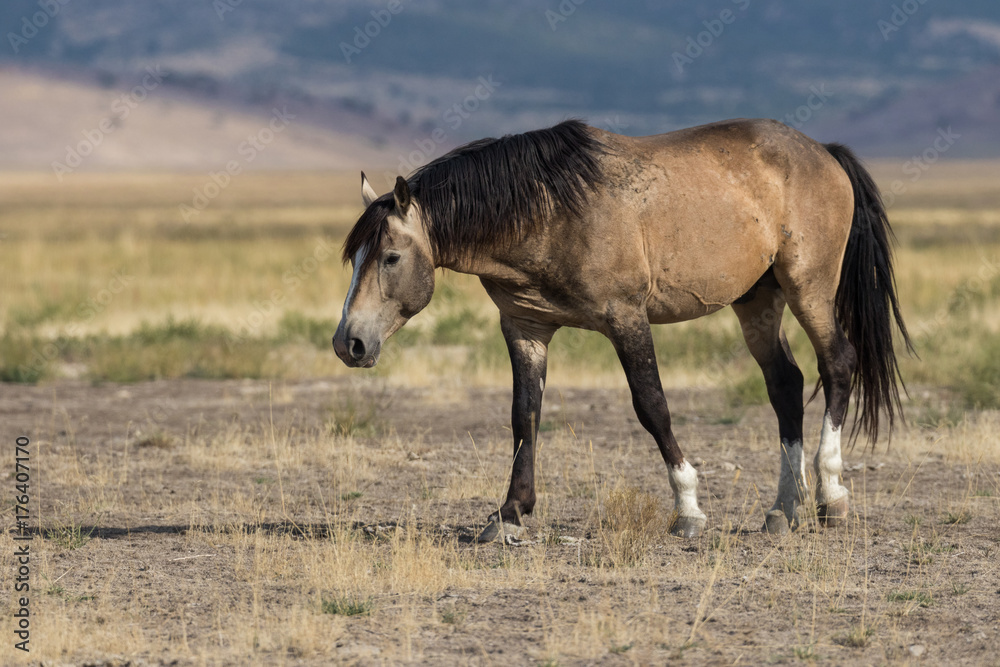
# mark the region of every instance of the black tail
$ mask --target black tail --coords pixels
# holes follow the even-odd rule
[[[852,382],[852,390],[858,399],[853,436],[859,426],[873,442],[877,439],[880,413],[885,413],[891,435],[896,412],[902,413],[897,382],[905,389],[899,371],[893,343],[893,319],[909,353],[914,350],[899,310],[892,265],[891,243],[895,238],[888,221],[879,190],[872,177],[851,150],[843,145],[832,143],[824,146],[846,172],[852,184],[855,205],[851,231],[843,260],[841,275],[835,302],[839,321],[857,354],[857,367]]]

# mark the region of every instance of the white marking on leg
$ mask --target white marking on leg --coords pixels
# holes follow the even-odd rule
[[[346,319],[350,306],[356,291],[360,270],[366,256],[365,248],[363,247],[356,252],[353,263],[354,267],[352,278],[344,304],[342,314],[342,319]]]
[[[842,470],[841,443],[841,429],[833,427],[832,419],[827,412],[824,417],[820,445],[815,458],[814,464],[817,480],[817,503],[821,505],[827,505],[843,498],[849,494],[848,489],[840,484],[839,480]]]
[[[539,378],[540,389],[543,393],[544,391],[545,382],[544,378]]]
[[[670,484],[675,496],[675,511],[679,516],[706,519],[706,515],[698,507],[696,490],[697,484],[697,471],[685,459],[679,467],[668,466],[668,475]]]
[[[791,523],[796,508],[807,495],[807,484],[805,473],[802,440],[783,440],[781,444],[781,462],[777,496],[772,510],[779,509],[783,511]]]

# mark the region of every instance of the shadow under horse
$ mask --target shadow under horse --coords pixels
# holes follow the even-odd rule
[[[676,443],[659,376],[650,325],[692,320],[731,305],[750,351],[761,368],[780,429],[780,471],[777,495],[763,529],[782,533],[802,522],[800,507],[809,497],[803,450],[803,380],[780,324],[786,304],[815,347],[826,406],[815,466],[815,502],[820,521],[834,525],[848,518],[849,490],[841,484],[841,439],[852,391],[858,395],[855,425],[875,441],[883,413],[890,431],[900,407],[893,327],[910,348],[894,289],[890,227],[875,182],[852,152],[840,144],[821,144],[774,120],[730,120],[654,136],[625,137],[569,120],[551,128],[470,143],[397,180],[393,191],[378,197],[362,173],[364,211],[344,243],[344,261],[353,263],[353,275],[333,343],[337,355],[350,367],[374,367],[385,340],[431,301],[436,267],[476,275],[499,310],[513,369],[513,462],[508,496],[478,537],[482,542],[519,533],[535,504],[534,459],[549,343],[556,329],[566,326],[599,331],[611,340],[625,371],[637,417],[659,446],[675,497],[671,533],[686,537],[698,536],[707,522],[696,495],[697,474]]]

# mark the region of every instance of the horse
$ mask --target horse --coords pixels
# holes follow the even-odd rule
[[[534,461],[550,339],[560,326],[596,330],[611,340],[624,370],[638,419],[654,439],[666,464],[675,504],[668,524],[670,534],[690,539],[702,533],[707,520],[697,501],[697,473],[677,444],[659,375],[650,326],[694,319],[731,305],[749,350],[763,372],[768,396],[778,420],[780,455],[777,496],[761,530],[777,534],[799,527],[809,514],[809,489],[803,450],[803,376],[792,355],[781,322],[786,304],[806,333],[816,352],[825,405],[820,442],[815,458],[815,515],[823,525],[835,526],[849,519],[849,491],[842,483],[841,438],[852,392],[858,403],[851,434],[865,433],[874,443],[883,414],[891,433],[895,416],[902,413],[894,336],[913,351],[898,305],[892,263],[892,233],[876,183],[849,147],[820,143],[777,121],[738,118],[642,138],[618,135],[571,119],[546,129],[479,140],[460,147],[397,180],[392,191],[378,197],[362,171],[363,212],[343,244],[343,261],[354,269],[333,343],[335,352],[348,367],[374,367],[386,340],[431,301],[437,267],[477,276],[497,308],[513,371],[513,458],[507,499],[486,521],[479,542],[520,535],[535,504]]]

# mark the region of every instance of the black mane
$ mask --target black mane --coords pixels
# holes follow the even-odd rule
[[[580,120],[568,120],[551,128],[514,135],[479,140],[458,148],[418,169],[407,179],[412,195],[421,208],[429,235],[441,263],[474,255],[484,249],[509,246],[521,240],[542,222],[550,210],[561,209],[576,217],[582,213],[590,190],[603,180],[598,158],[604,147]],[[346,239],[343,250],[343,262],[350,261],[361,248],[379,248],[388,227],[387,219],[395,204],[391,193],[379,198],[366,210]],[[374,261],[377,253],[368,251],[364,264]]]

